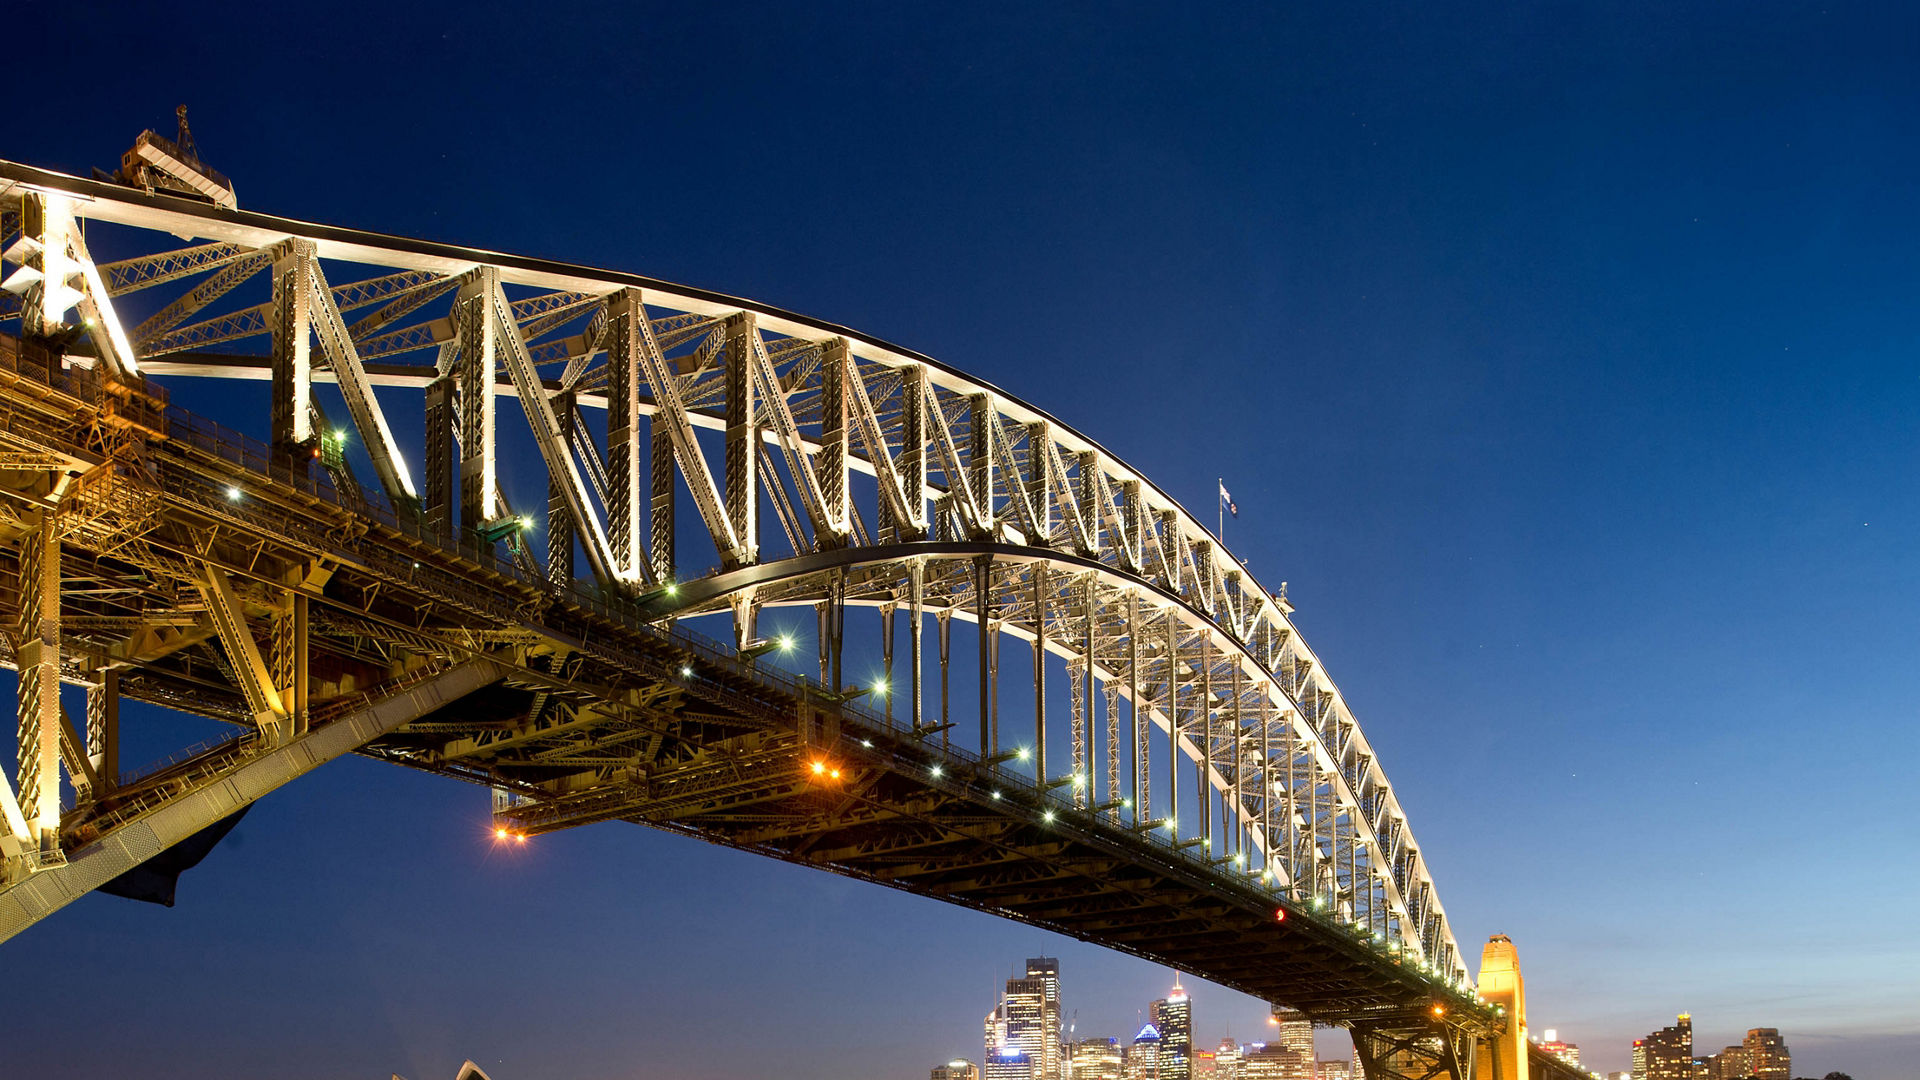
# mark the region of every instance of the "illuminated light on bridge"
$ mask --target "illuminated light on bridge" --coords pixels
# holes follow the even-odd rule
[[[646,824],[995,913],[1137,955],[1350,1028],[1370,1076],[1470,1073],[1478,1044],[1521,1026],[1478,1002],[1426,860],[1375,749],[1290,617],[1292,609],[1164,490],[1064,422],[934,359],[789,311],[647,278],[268,217],[0,162],[0,249],[7,261],[0,344],[0,504],[7,571],[21,579],[8,662],[20,671],[20,769],[0,801],[0,940],[312,769],[350,752],[492,787],[498,840],[610,820]],[[118,703],[123,696],[228,721],[233,738],[147,772],[120,768]],[[271,396],[264,438],[226,430],[171,403],[166,392],[190,379],[262,380]],[[546,473],[543,547],[500,483],[501,436],[517,413]],[[812,612],[818,668],[801,675],[752,661],[763,611]],[[57,707],[61,679],[88,687],[85,730],[68,730]],[[409,462],[393,421],[404,405],[425,452]],[[863,690],[843,680],[848,651],[880,671]],[[96,264],[86,243],[107,236],[128,258]],[[314,386],[337,392],[345,424],[329,424]],[[729,644],[695,633],[702,620],[728,627]]]

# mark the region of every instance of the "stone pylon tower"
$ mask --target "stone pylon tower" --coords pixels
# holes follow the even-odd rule
[[[1515,946],[1505,934],[1494,934],[1484,948],[1478,982],[1479,993],[1488,1001],[1504,1008],[1508,1023],[1505,1033],[1483,1039],[1480,1044],[1476,1073],[1481,1080],[1528,1080],[1527,1033],[1524,986]]]

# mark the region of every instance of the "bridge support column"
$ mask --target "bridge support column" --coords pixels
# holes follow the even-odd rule
[[[271,667],[272,681],[287,712],[290,734],[298,736],[306,731],[309,672],[308,629],[308,596],[294,591],[287,599],[284,607],[273,616],[271,627]]]
[[[738,540],[739,551],[722,553],[724,565],[733,568],[758,562],[758,457],[762,436],[751,366],[749,335],[756,333],[752,314],[742,312],[725,318],[724,407],[725,435],[724,486],[724,510]]]
[[[1032,576],[1035,636],[1032,643],[1033,661],[1035,728],[1034,771],[1035,783],[1044,790],[1047,786],[1049,778],[1047,765],[1046,652],[1047,569],[1043,563],[1032,563],[1030,572]]]
[[[43,511],[20,541],[19,616],[13,639],[18,682],[18,813],[22,820],[12,823],[25,849],[24,853],[35,869],[64,863],[60,842],[60,743],[63,721],[59,698],[61,549],[54,512]]]
[[[1146,733],[1142,728],[1139,645],[1140,638],[1139,597],[1130,589],[1127,594],[1127,695],[1129,703],[1126,750],[1130,782],[1131,823],[1137,825],[1149,818],[1145,782],[1147,771],[1145,756],[1147,742]]]
[[[940,687],[939,723],[943,748],[950,744],[951,717],[950,712],[950,661],[952,608],[940,610],[937,619]]]
[[[1488,1001],[1504,1010],[1507,1022],[1505,1031],[1482,1042],[1478,1052],[1482,1077],[1488,1080],[1528,1080],[1528,1041],[1523,980],[1514,945],[1505,934],[1492,935],[1484,948],[1477,986],[1479,993]]]
[[[454,375],[445,373],[428,384],[425,391],[425,474],[423,480],[423,511],[428,535],[443,546],[451,546],[454,535],[453,497],[454,475],[455,416],[453,403]]]
[[[885,688],[884,697],[884,715],[890,722],[894,716],[893,705],[898,692],[894,677],[895,627],[896,604],[888,602],[880,605],[882,644],[882,683]]]
[[[650,542],[648,554],[656,581],[671,585],[675,580],[675,460],[671,432],[666,422],[658,419],[651,422],[649,460]]]
[[[608,522],[615,577],[629,582],[644,578],[646,557],[642,515],[646,498],[641,463],[642,444],[640,338],[646,329],[638,324],[647,317],[638,289],[624,289],[607,299],[607,334]]]
[[[99,672],[98,682],[87,688],[87,725],[86,748],[96,779],[95,797],[103,796],[117,786],[120,769],[119,760],[119,671],[112,667]]]
[[[291,241],[277,249],[272,274],[271,355],[271,450],[275,465],[303,475],[314,444],[311,413],[312,273],[315,246],[310,242]]]
[[[487,268],[461,289],[454,310],[460,350],[454,368],[459,390],[460,500],[460,531],[464,548],[491,553],[493,545],[483,540],[483,529],[499,511],[495,450],[496,444],[496,376],[499,366],[496,327],[487,310],[490,292],[497,282],[497,272]]]
[[[909,567],[909,689],[911,726],[917,732],[923,727],[924,717],[922,679],[924,603],[924,563],[916,559]]]
[[[548,581],[556,590],[571,588],[574,578],[574,556],[577,528],[562,477],[550,471],[549,480],[547,526],[548,531],[547,572]],[[555,416],[559,424],[559,435],[563,441],[570,441],[574,435],[575,402],[573,391],[561,391],[554,399]],[[619,564],[614,573],[621,581],[637,580],[638,573],[628,574],[637,563],[628,563],[625,552],[615,551],[615,560]]]

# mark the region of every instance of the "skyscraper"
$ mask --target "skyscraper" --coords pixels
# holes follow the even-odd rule
[[[1544,1030],[1541,1040],[1537,1045],[1540,1051],[1569,1065],[1578,1067],[1580,1063],[1579,1046],[1559,1040],[1556,1028]]]
[[[1320,1060],[1317,1064],[1317,1080],[1352,1080],[1351,1064],[1346,1060],[1333,1059],[1331,1060]]]
[[[1276,1041],[1287,1048],[1303,1054],[1309,1062],[1315,1058],[1313,1023],[1305,1014],[1289,1009],[1275,1009],[1272,1014],[1276,1031]]]
[[[965,1059],[957,1059],[941,1065],[936,1065],[931,1071],[930,1080],[982,1080],[979,1067]]]
[[[1251,1044],[1244,1050],[1243,1067],[1245,1080],[1313,1080],[1316,1064],[1312,1051],[1302,1052],[1277,1040],[1273,1042]]]
[[[1125,1054],[1125,1080],[1158,1080],[1161,1036],[1153,1023],[1149,1022],[1137,1033]]]
[[[1743,1046],[1731,1045],[1709,1058],[1708,1080],[1745,1080],[1752,1075],[1747,1052]]]
[[[1036,1080],[1033,1063],[1026,1054],[1015,1050],[998,1050],[988,1054],[984,1071],[984,1080]]]
[[[1243,1059],[1242,1048],[1231,1038],[1223,1038],[1215,1052],[1215,1073],[1217,1080],[1244,1080]]]
[[[1676,1024],[1652,1033],[1634,1044],[1634,1080],[1695,1080],[1697,1070],[1692,1049],[1692,1031],[1690,1014],[1682,1013],[1677,1018]]]
[[[1047,1026],[1046,986],[1044,980],[1017,978],[1007,980],[1000,1007],[1005,1029],[998,1049],[1019,1051],[1028,1058],[1034,1068],[1034,1080],[1059,1080],[1043,1075],[1047,1057],[1046,1048],[1050,1042],[1054,1048],[1053,1058],[1057,1069],[1058,1055],[1057,1042],[1051,1039]]]
[[[1007,1033],[1006,1004],[1003,997],[986,1016],[983,1022],[983,1031],[984,1053],[988,1058],[1007,1045]]]
[[[1192,1021],[1190,1000],[1176,976],[1175,986],[1167,998],[1154,1001],[1151,1007],[1153,1023],[1160,1036],[1159,1049],[1158,1080],[1192,1080]]]
[[[1791,1074],[1791,1062],[1789,1049],[1776,1028],[1755,1028],[1748,1031],[1743,1041],[1743,1048],[1746,1053],[1751,1074],[1761,1080],[1788,1080]]]
[[[1089,1038],[1068,1044],[1063,1057],[1063,1068],[1070,1080],[1124,1080],[1122,1049],[1115,1038]]]
[[[1037,1052],[1029,1050],[1035,1057],[1038,1080],[1063,1080],[1063,1065],[1061,1049],[1063,1030],[1061,1006],[1059,960],[1055,958],[1039,957],[1026,960],[1026,982],[1039,984],[1042,995],[1041,1025],[1043,1032]]]

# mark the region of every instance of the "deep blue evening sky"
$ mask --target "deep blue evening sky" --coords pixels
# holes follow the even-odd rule
[[[251,209],[629,270],[752,297],[842,323],[931,354],[1054,412],[1201,510],[1223,476],[1242,509],[1227,538],[1263,578],[1289,581],[1301,624],[1381,751],[1469,954],[1494,931],[1520,946],[1535,1029],[1557,1026],[1595,1068],[1625,1068],[1629,1040],[1691,1009],[1705,1053],[1762,1024],[1784,1030],[1800,1074],[1911,1077],[1920,1053],[1920,948],[1912,934],[1920,520],[1920,19],[1910,5],[1401,5],[1278,12],[1105,6],[794,6],[711,16],[659,8],[254,4],[206,17],[74,3],[44,29],[9,16],[0,157],[84,174],[188,101],[201,149]],[[980,1020],[1009,964],[1054,952],[1082,1034],[1127,1034],[1171,972],[981,915],[633,827],[597,826],[494,852],[480,790],[354,759],[272,795],[183,885],[174,911],[90,896],[4,948],[9,1077],[445,1077],[468,1055],[505,1080],[592,1078],[914,1080],[937,1060],[980,1053]],[[1196,1011],[1202,1043],[1263,1031],[1261,1003],[1200,985]]]

